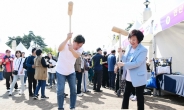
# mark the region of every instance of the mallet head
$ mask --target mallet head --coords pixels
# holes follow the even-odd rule
[[[125,36],[128,36],[129,32],[124,30],[117,27],[113,27],[112,30],[114,32],[121,34]]]
[[[73,10],[73,2],[71,1],[69,2],[68,3],[68,15],[70,15],[71,17]]]

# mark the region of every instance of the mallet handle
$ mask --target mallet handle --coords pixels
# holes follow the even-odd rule
[[[119,33],[119,48],[121,48],[121,33]],[[121,62],[121,57],[122,57],[119,51],[119,62]],[[122,76],[121,75],[121,67],[119,67],[119,76]],[[119,90],[121,90],[120,88]],[[119,77],[119,78],[120,78],[121,77]]]
[[[73,2],[71,1],[69,2],[68,3],[68,9],[69,21],[69,33],[71,33],[71,17],[73,10]],[[69,41],[70,45],[71,43],[71,38]]]
[[[119,32],[119,48],[121,48],[121,34]],[[119,53],[119,63],[121,61],[121,57],[122,57]]]
[[[71,33],[71,15],[69,15],[69,33]],[[70,45],[71,43],[71,38],[69,41]]]

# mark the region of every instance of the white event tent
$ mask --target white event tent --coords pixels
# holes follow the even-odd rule
[[[184,49],[184,42],[183,44],[184,39],[183,34],[184,36],[184,13],[183,9],[184,5],[184,2],[179,5],[166,13],[160,17],[155,14],[154,16],[153,16],[141,26],[140,30],[143,32],[145,37],[143,43],[148,44],[152,44],[148,46],[150,50],[149,54],[150,58],[156,58],[171,57],[173,58],[172,63],[172,68],[173,72],[179,72],[184,73],[183,66],[183,61],[184,63],[183,57]]]
[[[14,54],[16,52],[10,48],[10,47],[5,44],[5,42],[3,42],[0,38],[0,53],[5,53],[5,52],[8,48],[11,52],[11,54]]]
[[[16,48],[16,50],[20,50],[21,52],[25,52],[25,55],[26,57],[30,55],[32,53],[30,52],[29,52],[21,42],[20,42]]]

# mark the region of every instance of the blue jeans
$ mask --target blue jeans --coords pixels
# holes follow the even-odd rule
[[[49,71],[49,78],[50,86],[52,86],[52,83],[54,79],[54,73],[50,73]]]
[[[115,81],[116,73],[115,75],[114,71],[108,71],[109,75],[109,87],[110,87],[114,89],[115,87]]]
[[[41,95],[42,97],[45,96],[45,90],[46,84],[46,80],[38,80],[38,84],[36,88],[35,95],[38,95],[38,93],[41,87]]]
[[[25,75],[24,76],[24,85],[26,83],[27,77],[27,71],[24,71]]]
[[[93,69],[91,67],[88,72],[88,77],[90,82],[92,82],[93,76],[94,76]]]
[[[3,80],[4,76],[3,78],[3,73],[4,72],[0,71],[0,80]]]
[[[24,75],[14,75],[13,78],[13,82],[11,84],[10,88],[10,92],[12,95],[13,88],[17,82],[18,78],[20,78],[21,82],[21,91],[20,92],[21,94],[24,93]]]
[[[70,89],[70,109],[71,109],[75,108],[77,95],[76,94],[76,73],[73,73],[67,76],[61,74],[57,72],[56,71],[57,81],[57,96],[58,110],[63,110],[64,108],[63,106],[65,94],[64,95],[65,82],[67,78]]]

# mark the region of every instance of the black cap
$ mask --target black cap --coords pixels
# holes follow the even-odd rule
[[[101,48],[97,48],[96,51],[99,52],[97,51],[102,51],[102,49]]]

